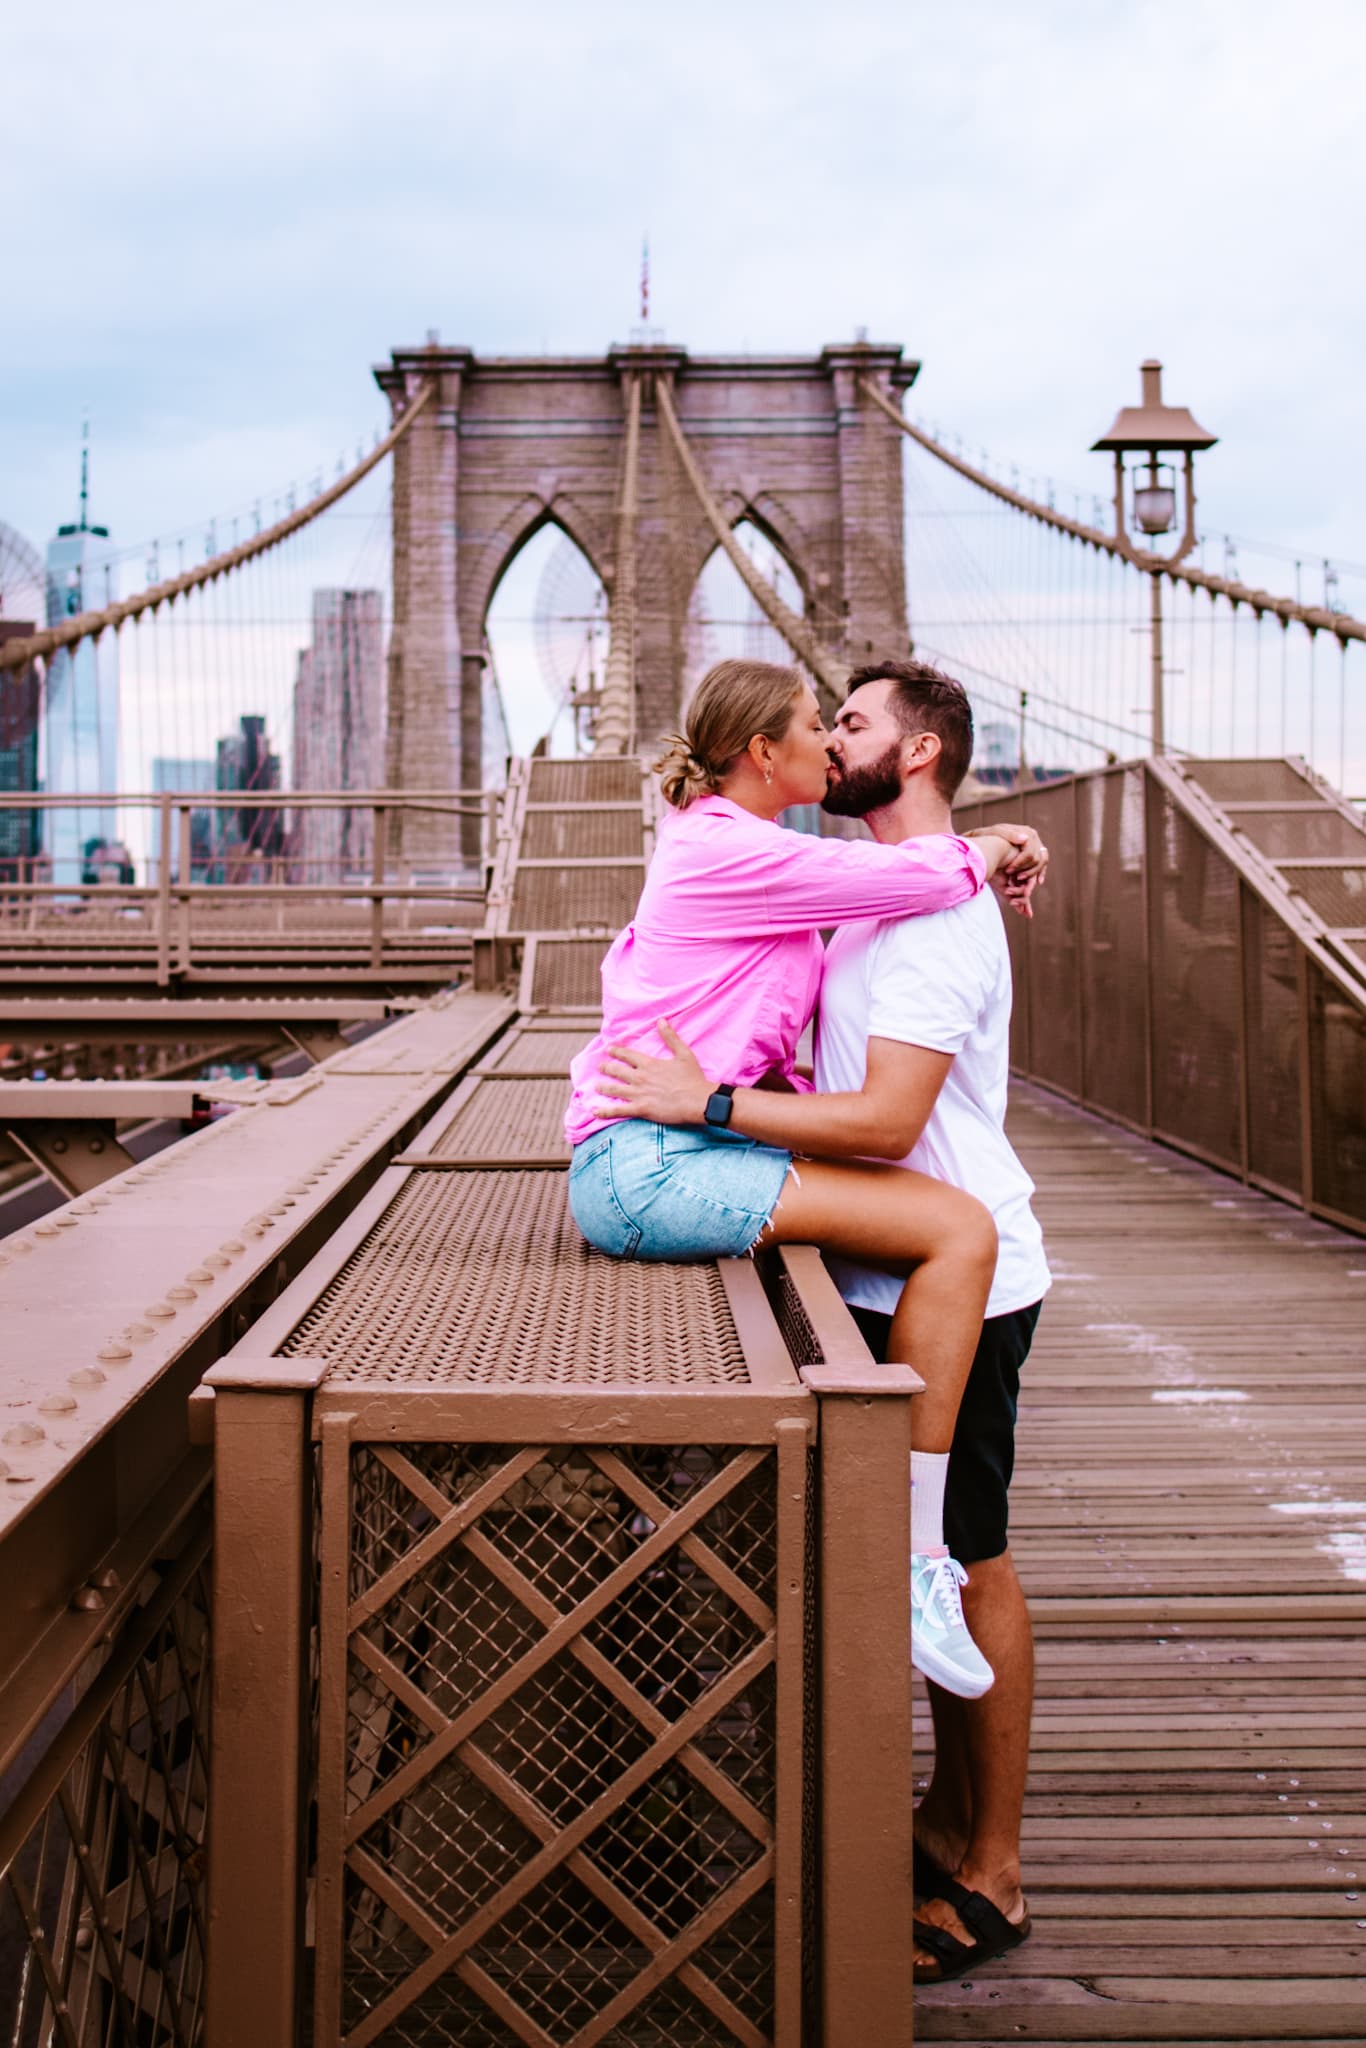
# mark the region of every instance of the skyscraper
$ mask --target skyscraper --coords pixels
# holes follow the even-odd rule
[[[44,788],[55,794],[89,795],[112,794],[117,787],[119,696],[117,635],[108,633],[54,653],[47,669],[42,726]],[[47,624],[52,627],[83,611],[99,609],[117,598],[115,554],[105,527],[88,523],[88,442],[83,446],[79,522],[61,526],[47,549]],[[118,833],[115,806],[108,804],[47,811],[44,837],[55,883],[80,883],[86,847],[98,841],[115,842]]]
[[[343,792],[378,788],[382,780],[384,653],[382,595],[378,591],[329,588],[313,592],[312,646],[300,654],[293,706],[292,786],[299,790]],[[297,811],[292,850],[302,869],[302,880],[335,880],[348,872],[368,872],[372,855],[372,820],[369,812],[322,808]]]
[[[284,851],[283,815],[276,806],[245,806],[239,809],[220,809],[215,812],[217,830],[212,880],[234,883],[280,879],[275,864]],[[281,788],[281,758],[270,749],[265,718],[257,713],[241,716],[238,731],[220,738],[217,743],[215,780],[218,791],[273,792]]]
[[[38,788],[38,741],[40,682],[36,664],[24,670],[0,675],[0,794],[30,793]],[[38,810],[6,807],[0,807],[0,880],[33,880],[33,863],[42,848]],[[0,639],[26,637],[33,629],[33,622],[0,618]]]
[[[152,792],[158,795],[165,793],[184,795],[215,790],[217,765],[214,760],[199,758],[171,758],[158,756],[152,760]],[[190,809],[190,852],[188,880],[198,882],[209,879],[214,850],[214,807],[204,806]],[[173,875],[180,879],[180,814],[178,810],[173,814],[169,855]],[[161,855],[161,815],[159,810],[153,814],[151,849],[154,873],[158,874]]]

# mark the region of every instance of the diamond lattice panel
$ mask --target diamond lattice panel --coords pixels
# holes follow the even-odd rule
[[[341,1876],[344,2027],[348,2037],[437,2048],[531,2040],[711,2048],[767,2037],[773,2025],[776,1489],[773,1453],[708,1447],[517,1450],[504,1446],[408,1444],[357,1448],[352,1455],[344,1870],[319,1870],[331,1897]],[[659,1982],[651,1959],[677,1941],[678,1961]]]
[[[589,1248],[569,1215],[564,1173],[418,1171],[283,1345],[284,1355],[304,1354],[330,1361],[329,1381],[448,1384],[587,1382],[603,1384],[748,1384],[748,1373],[720,1277],[714,1265],[651,1265],[615,1261]]]

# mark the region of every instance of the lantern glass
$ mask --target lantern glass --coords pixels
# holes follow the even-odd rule
[[[1175,525],[1176,495],[1174,488],[1163,484],[1144,483],[1134,489],[1134,514],[1136,522],[1145,535],[1152,537],[1170,532]]]

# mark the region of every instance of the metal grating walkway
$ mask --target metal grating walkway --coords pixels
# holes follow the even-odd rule
[[[1040,1668],[1026,1837],[1026,1878],[1036,1929],[1029,1943],[967,1984],[917,1993],[917,2039],[976,2043],[1358,2043],[1366,2033],[1366,1754],[1361,1703],[1366,1684],[1366,1438],[1361,1426],[1366,1249],[1360,1241],[1033,1089],[1017,1088],[1012,1135],[1039,1188],[1037,1201],[1057,1277],[1027,1374],[1014,1500],[1014,1545],[1035,1614]],[[919,1758],[930,1750],[928,1716],[917,1732]]]

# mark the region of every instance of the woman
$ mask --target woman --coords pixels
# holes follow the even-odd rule
[[[603,961],[603,1030],[574,1062],[566,1132],[573,1148],[569,1193],[572,1213],[588,1241],[614,1257],[677,1260],[741,1255],[762,1243],[802,1242],[908,1276],[892,1326],[890,1357],[913,1360],[927,1387],[916,1403],[916,1455],[946,1462],[961,1394],[977,1343],[996,1258],[996,1234],[989,1212],[972,1197],[898,1166],[805,1160],[727,1129],[730,1087],[807,1085],[793,1067],[798,1041],[816,1005],[822,950],[819,931],[836,922],[938,911],[968,899],[1000,867],[1025,878],[1038,864],[1003,835],[915,840],[892,847],[818,839],[782,830],[775,820],[788,806],[818,802],[826,793],[830,740],[813,693],[792,668],[733,660],[711,669],[691,702],[686,727],[656,766],[669,807],[635,916]],[[666,1056],[661,1018],[688,1042],[715,1088],[703,1127],[676,1128],[620,1116],[598,1088],[600,1062],[613,1043]],[[993,1675],[963,1628],[951,1559],[925,1575],[950,1623],[934,1632],[939,1655],[928,1675],[968,1697],[987,1690]],[[925,1554],[942,1552],[942,1533],[916,1515]]]

